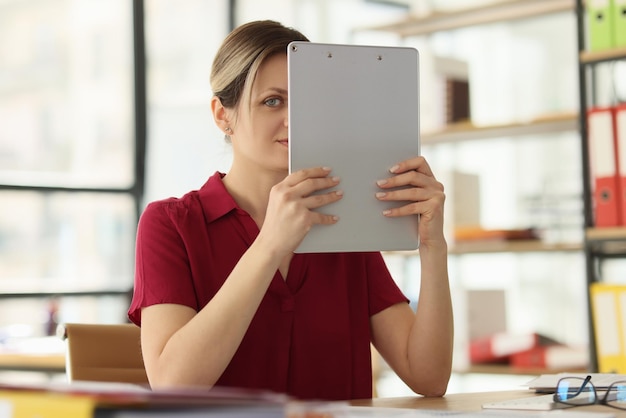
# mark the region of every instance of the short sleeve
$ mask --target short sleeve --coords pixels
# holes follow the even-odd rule
[[[381,253],[369,253],[367,256],[367,268],[369,301],[369,311],[371,316],[397,303],[408,303],[409,299],[404,295],[391,275],[386,265]]]
[[[130,320],[139,326],[141,322],[141,309],[155,304],[168,303],[186,305],[198,310],[189,264],[189,257],[186,250],[186,244],[179,228],[180,219],[186,215],[187,209],[181,201],[172,199],[163,201],[154,202],[148,205],[142,214],[138,225],[136,245],[134,291],[128,314]]]

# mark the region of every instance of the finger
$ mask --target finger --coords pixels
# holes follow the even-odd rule
[[[332,170],[330,167],[313,167],[296,171],[289,175],[285,180],[286,184],[290,186],[294,186],[310,178],[316,178],[327,177]]]
[[[375,196],[378,200],[385,201],[423,201],[433,197],[434,195],[434,191],[428,189],[413,187],[408,188],[394,190],[377,192]]]
[[[334,215],[324,214],[316,212],[311,212],[313,221],[314,224],[321,225],[331,225],[336,223],[339,221],[339,217]]]
[[[384,179],[377,180],[377,185],[382,188],[385,189],[410,185],[415,187],[432,188],[436,190],[443,190],[443,185],[433,177],[413,170]]]
[[[429,165],[426,160],[423,156],[418,156],[400,162],[390,168],[390,173],[398,174],[413,170],[414,171],[420,172],[428,176],[435,177]]]
[[[419,206],[423,206],[423,202],[414,202],[400,207],[394,208],[388,208],[383,211],[383,215],[387,217],[398,217],[412,215],[417,215],[423,212],[419,212],[425,210]]]
[[[329,189],[338,185],[340,181],[339,177],[324,177],[320,178],[308,178],[304,180],[298,184],[293,186],[294,193],[301,197],[306,197],[311,195],[316,192],[323,191],[321,190]]]
[[[390,201],[409,202],[396,208],[390,208],[383,212],[386,216],[404,216],[414,214],[423,214],[427,211],[434,211],[439,210],[443,207],[445,200],[445,192],[431,189],[413,188],[380,192],[375,195],[377,199],[383,201]]]
[[[343,197],[343,191],[338,190],[326,193],[313,195],[307,197],[303,199],[305,206],[310,209],[315,209],[335,202],[339,200]]]
[[[441,203],[436,203],[432,200],[422,201],[412,202],[408,204],[395,208],[390,208],[383,211],[383,215],[387,217],[397,217],[413,215],[419,215],[423,216],[426,214],[431,214],[436,212],[436,208],[441,206]]]

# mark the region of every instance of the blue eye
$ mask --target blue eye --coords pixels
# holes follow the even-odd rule
[[[265,99],[264,104],[270,107],[275,107],[281,104],[282,102],[283,101],[279,98],[274,97],[274,98]]]

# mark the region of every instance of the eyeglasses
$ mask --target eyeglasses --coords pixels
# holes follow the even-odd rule
[[[602,398],[599,398],[595,387],[591,382],[591,377],[589,374],[586,378],[570,377],[561,378],[558,382],[556,387],[556,391],[553,396],[553,401],[572,406],[578,406],[600,404],[623,410],[626,410],[626,381],[618,381],[611,384]]]

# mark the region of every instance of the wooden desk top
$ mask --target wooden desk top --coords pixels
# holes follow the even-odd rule
[[[496,402],[535,396],[534,392],[527,390],[520,390],[518,391],[502,391],[449,394],[440,398],[429,398],[417,396],[411,397],[381,398],[376,398],[369,400],[361,400],[350,402],[354,405],[361,406],[387,407],[429,409],[437,410],[478,411],[482,410],[482,404],[489,402]],[[617,418],[626,418],[626,410],[622,411],[617,409],[602,405],[595,405],[591,406],[574,407],[571,411],[576,411],[601,412],[614,414]]]

